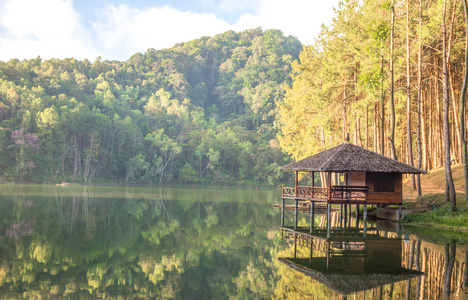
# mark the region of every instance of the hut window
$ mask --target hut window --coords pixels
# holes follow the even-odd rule
[[[395,180],[394,176],[391,174],[375,174],[374,177],[374,191],[377,192],[394,192]]]

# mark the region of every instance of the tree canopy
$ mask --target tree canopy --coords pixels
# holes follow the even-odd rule
[[[136,53],[126,62],[101,60],[50,59],[12,60],[0,63],[0,169],[4,181],[49,182],[95,182],[169,183],[173,182],[215,184],[274,184],[280,178],[276,168],[289,158],[278,147],[275,104],[283,99],[286,86],[291,85],[290,65],[298,56],[303,46],[296,38],[284,36],[281,31],[258,28],[241,32],[230,31],[213,37],[206,37],[162,50],[149,49],[144,53]]]

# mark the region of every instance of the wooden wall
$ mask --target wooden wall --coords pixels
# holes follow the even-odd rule
[[[351,174],[351,185],[354,186],[365,186],[366,184],[366,173],[364,172],[350,172],[347,174]]]
[[[369,187],[369,190],[367,198],[367,204],[402,204],[402,174],[398,173],[372,173],[370,172],[366,174],[366,183],[365,185]],[[375,175],[384,175],[390,178],[392,177],[394,181],[394,192],[378,192],[374,191],[374,179],[373,181]]]

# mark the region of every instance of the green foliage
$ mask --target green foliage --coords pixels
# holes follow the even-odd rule
[[[184,183],[195,183],[199,181],[196,171],[194,167],[188,163],[185,163],[184,167],[179,171],[179,180]]]
[[[466,210],[462,210],[452,211],[450,205],[446,204],[432,211],[421,213],[417,213],[405,216],[402,222],[419,225],[437,227],[455,227],[461,229],[468,229],[468,213]]]
[[[277,129],[274,124],[276,118],[275,103],[283,100],[286,88],[290,83],[290,65],[298,56],[302,46],[296,38],[284,36],[279,30],[264,31],[259,28],[236,33],[231,31],[212,37],[206,37],[163,50],[150,49],[145,53],[136,53],[127,62],[107,61],[97,58],[94,62],[71,59],[32,60],[0,62],[0,169],[10,180],[36,182],[133,182],[144,183],[201,182],[208,184],[275,184],[280,179],[276,167],[283,165],[285,157],[275,146]],[[38,137],[38,147],[30,147],[25,144],[18,145],[12,133],[17,131]],[[255,175],[257,171],[265,172],[262,176]]]
[[[448,228],[455,227],[459,229],[468,229],[468,212],[463,194],[457,194],[457,210],[453,211],[449,203],[445,202],[445,194],[429,194],[418,198],[418,204],[422,205],[427,208],[428,211],[421,213],[416,213],[405,216],[403,222],[410,224],[435,227],[444,228]]]

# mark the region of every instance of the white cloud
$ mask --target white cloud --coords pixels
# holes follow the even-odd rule
[[[280,29],[287,35],[291,35],[296,37],[304,44],[309,45],[313,43],[314,39],[319,34],[323,23],[330,24],[333,16],[334,16],[333,7],[337,6],[339,0],[291,0],[287,1],[281,0],[265,0],[259,7],[255,14],[246,14],[242,16],[236,26],[239,30],[261,26],[264,30],[269,29]]]
[[[297,36],[303,44],[311,44],[320,31],[320,24],[330,22],[333,15],[332,8],[338,0],[329,1],[305,0],[224,0],[218,3],[220,10],[236,10],[235,3],[240,8],[250,7],[252,13],[242,15],[236,24],[230,24],[213,14],[181,11],[169,6],[139,9],[126,5],[116,5],[109,4],[102,10],[97,12],[92,27],[86,28],[81,22],[80,16],[74,8],[71,0],[0,0],[0,60],[33,58],[40,56],[45,59],[72,57],[79,59],[87,58],[92,59],[99,55],[106,59],[126,60],[136,52],[144,52],[149,48],[159,49],[173,47],[176,43],[185,42],[205,36],[212,36],[230,30],[239,31],[259,27],[266,29],[280,29],[287,35]]]
[[[230,30],[239,31],[259,27],[265,29],[281,29],[285,34],[295,36],[305,44],[311,44],[320,31],[321,24],[330,22],[333,15],[333,6],[337,1],[288,0],[263,0],[254,14],[244,14],[235,25],[231,25],[212,14],[204,14],[189,12],[183,12],[169,6],[151,8],[144,10],[135,9],[127,5],[108,5],[100,17],[99,21],[94,23],[94,27],[98,40],[103,44],[104,58],[127,60],[133,54],[137,52],[143,52],[150,48],[159,49],[173,47],[176,43],[185,42],[205,36],[212,36]],[[222,2],[226,9],[234,2],[226,0]]]
[[[80,24],[79,15],[74,9],[71,0],[11,0],[4,3],[0,9],[0,30],[2,34],[0,38],[0,60],[8,60],[12,58],[26,59],[40,56],[45,59],[52,58],[58,58],[73,57],[79,59],[92,56],[94,52],[87,42],[87,37],[85,29]]]
[[[260,0],[222,0],[219,5],[219,9],[223,11],[234,12],[243,11],[241,10],[247,9],[251,7],[255,7],[262,3],[264,1]]]
[[[106,53],[110,56],[117,54],[120,59],[127,59],[133,54],[137,52],[143,52],[150,48],[160,49],[172,47],[177,43],[184,42],[199,38],[203,36],[211,36],[229,30],[229,26],[226,22],[212,14],[201,14],[189,12],[182,12],[168,6],[160,8],[152,8],[145,10],[134,9],[126,5],[121,5],[117,6],[109,5],[103,13],[100,21],[94,23],[94,28],[99,40],[102,42]]]

